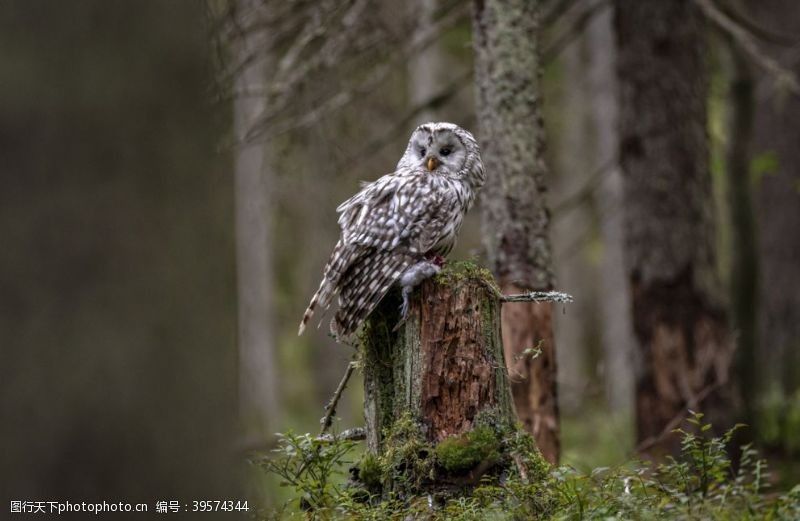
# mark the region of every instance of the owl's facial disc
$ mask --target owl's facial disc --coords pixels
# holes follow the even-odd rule
[[[432,132],[428,128],[416,133],[413,140],[414,150],[419,165],[427,171],[453,175],[460,171],[466,158],[466,151],[464,145],[450,129],[443,129]]]

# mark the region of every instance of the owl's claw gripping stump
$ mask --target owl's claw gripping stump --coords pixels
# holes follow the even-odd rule
[[[394,332],[398,330],[405,322],[407,320],[411,293],[413,290],[413,286],[404,286],[402,289],[402,295],[403,301],[400,307],[400,318],[398,322],[395,326],[392,331]]]
[[[397,331],[407,319],[410,305],[410,297],[413,289],[423,281],[439,272],[444,261],[443,257],[436,255],[432,259],[421,261],[409,267],[400,278],[399,281],[402,288],[402,295],[403,301],[400,308],[401,317],[393,331]]]

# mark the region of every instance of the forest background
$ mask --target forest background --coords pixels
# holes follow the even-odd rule
[[[0,15],[0,161],[2,165],[0,277],[0,404],[4,501],[50,494],[66,499],[147,500],[242,496],[241,461],[247,449],[272,447],[274,430],[312,431],[352,356],[352,348],[334,343],[324,326],[298,338],[295,329],[338,233],[334,208],[359,186],[393,169],[414,126],[427,120],[452,121],[480,135],[470,2],[448,0],[312,2],[33,1],[2,2]],[[659,375],[649,368],[632,300],[629,172],[649,168],[630,161],[632,133],[648,113],[664,115],[663,105],[701,115],[703,169],[684,168],[709,182],[685,202],[714,224],[681,245],[709,252],[715,305],[735,347],[720,380],[699,385],[672,405],[682,412],[725,390],[723,402],[773,464],[775,485],[786,487],[800,478],[800,232],[800,103],[798,96],[800,4],[791,0],[747,1],[676,0],[677,13],[640,12],[623,1],[552,0],[541,3],[537,35],[541,79],[536,88],[545,130],[546,203],[555,287],[576,296],[576,302],[553,313],[560,461],[584,469],[624,462],[648,441],[637,405]],[[693,74],[666,77],[660,95],[642,100],[631,95],[638,82],[652,81],[637,65],[636,15],[670,36],[649,49],[665,60],[695,55]],[[487,262],[481,200],[466,222],[452,258]],[[338,409],[337,429],[362,425],[363,395],[352,381]],[[268,503],[284,497],[268,480],[259,489]],[[650,168],[684,161],[666,151]],[[656,208],[636,218],[661,219]]]

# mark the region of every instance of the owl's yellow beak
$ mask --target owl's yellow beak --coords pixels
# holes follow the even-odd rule
[[[428,159],[427,163],[427,167],[429,171],[433,171],[434,170],[438,167],[440,163],[439,162],[436,158],[432,157]]]

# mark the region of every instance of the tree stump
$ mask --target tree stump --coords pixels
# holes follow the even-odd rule
[[[362,332],[366,433],[369,452],[360,466],[360,480],[384,491],[415,493],[474,486],[482,477],[501,474],[513,466],[523,465],[521,454],[540,468],[547,468],[532,438],[518,428],[504,359],[500,318],[501,296],[489,271],[468,262],[447,263],[440,274],[424,282],[413,294],[407,321],[398,329],[400,292],[389,294],[371,315]],[[519,450],[520,439],[527,449]]]

